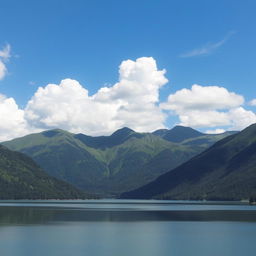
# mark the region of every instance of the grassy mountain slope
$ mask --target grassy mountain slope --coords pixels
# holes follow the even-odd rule
[[[86,145],[93,148],[100,149],[110,148],[121,144],[128,140],[129,138],[134,137],[140,138],[144,136],[143,135],[135,132],[131,129],[130,129],[126,127],[123,128],[118,130],[111,135],[109,136],[104,136],[94,137],[81,134],[74,135],[74,138],[76,138],[83,142]]]
[[[152,198],[175,199],[195,199],[218,200],[236,200],[247,199],[256,195],[256,123],[241,132],[225,138],[218,142],[208,149],[192,159],[171,171],[161,176],[154,181],[136,190],[125,193],[120,197],[127,198]]]
[[[93,149],[89,148],[80,141],[74,138],[71,133],[58,129],[35,134],[28,135],[3,144],[13,150],[22,152],[31,157],[49,174],[55,177],[69,182],[79,188],[88,190],[89,191],[93,191],[94,185],[96,183],[100,183],[102,178],[107,171],[105,164],[97,159],[96,156],[100,157],[95,152],[96,157],[93,155]]]
[[[81,189],[95,193],[101,193],[107,195],[111,194],[116,195],[122,192],[137,188],[155,179],[160,175],[176,167],[202,151],[207,147],[207,141],[202,144],[195,145],[190,141],[196,137],[188,138],[181,143],[175,143],[149,133],[137,133],[127,127],[116,131],[110,136],[93,137],[81,134],[74,134],[58,129],[30,135],[7,142],[3,144],[13,150],[22,152],[30,156],[47,172],[53,176],[68,182]]]
[[[198,151],[193,149],[193,147],[180,145],[170,142],[149,133],[137,133],[128,128],[124,128],[117,131],[110,136],[92,137],[80,134],[77,135],[58,129],[30,135],[7,142],[2,143],[11,149],[22,152],[30,156],[45,170],[50,174],[56,177],[69,182],[81,189],[97,193],[116,194],[141,186],[151,181],[171,168],[173,168],[195,155]]]
[[[56,179],[48,175],[31,159],[27,156],[21,153],[12,151],[8,149],[3,146],[0,146],[0,199],[68,199],[85,198],[86,195],[82,192],[76,189],[67,183]]]
[[[105,162],[109,170],[109,174],[104,183],[108,191],[111,191],[118,194],[121,191],[126,191],[131,187],[139,187],[139,184],[145,184],[148,182],[153,180],[161,174],[165,173],[170,168],[178,166],[182,162],[196,154],[196,152],[192,148],[178,145],[168,142],[150,134],[144,134],[141,138],[132,137],[124,143],[114,148],[111,148],[106,151],[101,151],[102,154],[105,154]]]

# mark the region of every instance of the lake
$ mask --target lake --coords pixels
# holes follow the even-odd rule
[[[225,256],[256,255],[256,207],[241,203],[192,202],[178,201],[128,200],[79,200],[69,201],[48,200],[44,201],[0,201],[0,256],[7,256],[103,256],[216,256]]]

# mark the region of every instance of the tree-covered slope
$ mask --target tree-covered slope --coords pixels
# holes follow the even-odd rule
[[[120,197],[127,198],[151,198],[174,199],[195,199],[218,200],[236,200],[247,199],[256,195],[256,123],[237,134],[225,138],[218,142],[208,149],[192,159],[171,171],[159,177],[154,181],[136,190],[125,193]]]
[[[59,179],[69,182],[79,188],[89,191],[94,191],[94,184],[100,184],[105,173],[107,173],[107,169],[104,162],[98,160],[94,155],[94,149],[86,146],[79,140],[74,138],[74,135],[68,132],[58,129],[35,134],[28,135],[2,144],[13,150],[19,151],[31,157],[49,174]],[[95,150],[95,154],[99,157],[97,153]]]
[[[124,128],[117,131],[110,136],[93,137],[80,134],[74,134],[58,129],[30,135],[7,142],[2,143],[11,149],[22,152],[32,157],[49,174],[66,181],[81,189],[97,193],[110,194],[117,194],[143,185],[151,181],[168,170],[177,166],[199,152],[190,146],[183,146],[165,140],[149,133],[137,133],[128,128]]]
[[[12,151],[3,146],[0,145],[0,199],[68,199],[85,198],[86,195],[66,182],[60,181],[50,176],[39,167],[32,159],[25,155],[21,153]]]
[[[123,192],[137,188],[153,180],[162,174],[178,166],[197,154],[207,147],[207,142],[195,145],[188,139],[180,143],[174,143],[153,134],[147,133],[138,133],[128,128],[123,128],[108,136],[93,137],[81,134],[74,134],[58,129],[30,135],[7,142],[3,144],[13,150],[22,152],[32,157],[47,173],[72,184],[81,189],[95,193],[107,195],[117,195]]]

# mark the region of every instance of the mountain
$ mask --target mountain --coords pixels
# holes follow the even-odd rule
[[[81,189],[106,195],[114,195],[143,185],[151,181],[171,168],[174,168],[198,153],[198,149],[188,146],[179,145],[165,140],[149,133],[137,133],[128,128],[123,128],[118,130],[109,136],[93,137],[81,134],[74,134],[58,129],[47,131],[41,133],[33,134],[4,143],[3,144],[13,150],[22,152],[30,156],[50,175],[68,182]]]
[[[0,145],[0,199],[70,199],[85,198],[86,195],[66,182],[60,181],[48,175],[31,159],[27,156],[21,153],[12,151],[3,146]]]
[[[238,132],[236,131],[227,131],[223,133],[219,134],[205,134],[198,131],[189,127],[180,126],[176,126],[170,130],[166,129],[161,129],[157,130],[152,133],[153,134],[162,138],[165,140],[172,142],[177,143],[184,145],[191,145],[199,147],[203,150],[212,145],[216,142],[230,135],[235,134]]]
[[[187,139],[190,139],[202,136],[204,134],[200,132],[189,127],[179,126],[175,126],[175,127],[169,130],[167,129],[161,129],[154,132],[153,133],[154,135],[159,136],[166,140],[173,142],[179,143]]]
[[[9,148],[26,154],[31,157],[49,174],[57,178],[68,182],[80,189],[109,196],[114,196],[126,191],[134,189],[146,184],[159,176],[183,163],[203,150],[208,146],[207,142],[195,145],[188,138],[185,144],[172,142],[150,133],[138,133],[126,127],[118,130],[109,136],[104,136],[94,137],[81,134],[74,134],[58,129],[52,130],[30,135],[7,142],[2,143]],[[214,140],[219,138],[217,135]]]
[[[241,132],[222,139],[206,150],[180,166],[162,175],[152,182],[136,190],[122,194],[120,198],[152,198],[171,199],[222,200],[238,200],[247,199],[256,195],[256,124],[250,126]]]
[[[93,148],[100,149],[104,149],[109,148],[120,145],[132,137],[136,137],[139,138],[143,137],[143,135],[135,132],[131,129],[125,127],[121,129],[120,129],[115,132],[110,136],[104,136],[94,137],[85,135],[80,133],[81,134],[74,135],[74,138],[76,138],[83,142],[86,145]]]

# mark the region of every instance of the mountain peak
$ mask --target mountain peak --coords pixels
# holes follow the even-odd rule
[[[134,130],[131,129],[127,127],[122,127],[124,128],[121,128],[115,131],[111,136],[111,137],[114,136],[126,136],[132,134],[130,133],[134,133]]]
[[[187,139],[194,138],[204,135],[204,134],[192,128],[178,125],[169,130],[167,129],[161,129],[154,132],[153,133],[154,135],[159,136],[166,140],[177,143],[181,142]]]
[[[173,142],[181,142],[187,139],[198,137],[203,135],[204,134],[190,127],[187,127],[178,125],[176,126],[170,130],[168,132],[165,136],[165,140],[166,139]]]
[[[187,126],[177,125],[175,126],[171,129],[169,130],[173,130],[188,131],[194,131],[198,133],[200,133],[200,132],[192,128]]]
[[[81,134],[76,134],[74,137],[78,139],[88,146],[90,147],[97,148],[108,148],[113,147],[119,145],[123,143],[130,138],[130,135],[135,134],[136,136],[136,133],[132,130],[129,128],[125,127],[120,129],[119,129],[109,136],[104,136],[94,137]]]
[[[167,129],[157,129],[159,130],[154,130],[156,131],[152,132],[152,134],[160,137],[164,137],[169,130]]]
[[[51,138],[52,137],[63,134],[70,134],[69,132],[61,129],[54,129],[50,130],[44,131],[42,133],[43,136]]]

